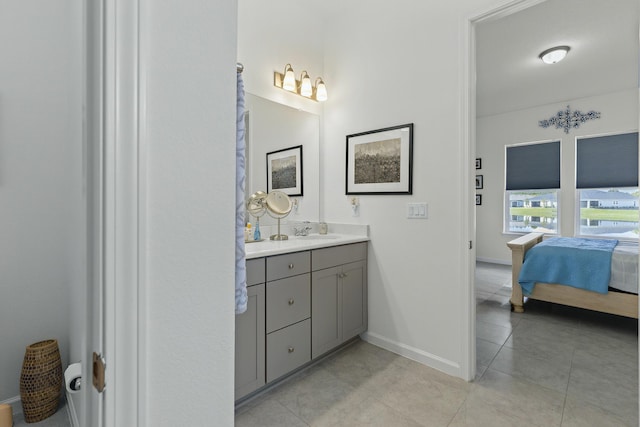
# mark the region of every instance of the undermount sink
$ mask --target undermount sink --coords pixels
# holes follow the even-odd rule
[[[327,240],[336,239],[340,236],[336,235],[332,235],[328,234],[327,235],[313,234],[309,234],[311,235],[303,236],[294,236],[298,239],[311,240]]]

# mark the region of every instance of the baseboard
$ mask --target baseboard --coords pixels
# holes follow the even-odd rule
[[[14,419],[17,414],[22,414],[23,411],[21,403],[21,399],[19,395],[2,401],[0,401],[0,404],[6,404],[10,405],[12,409],[12,413],[14,417]]]
[[[69,393],[65,391],[66,395],[66,402],[65,409],[68,415],[69,421],[72,427],[80,427],[72,397],[71,397]],[[13,415],[21,414],[23,413],[20,396],[16,396],[0,402],[0,404],[9,404],[12,408]]]
[[[476,257],[476,261],[481,262],[496,264],[511,266],[511,262],[509,261],[502,260],[498,259],[494,259],[482,257]]]
[[[8,404],[12,406],[13,406],[21,401],[20,397],[19,395],[2,401],[0,401],[0,404]]]
[[[72,427],[80,427],[74,402],[73,397],[69,392],[65,389],[67,405],[66,406],[69,419],[70,423]]]
[[[464,378],[459,364],[410,346],[390,340],[387,338],[371,332],[366,332],[361,335],[362,339],[370,343],[430,367],[438,370],[455,377]]]

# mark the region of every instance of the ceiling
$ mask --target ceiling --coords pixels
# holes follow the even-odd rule
[[[519,12],[497,19],[488,19],[476,25],[477,113],[479,117],[602,94],[638,88],[639,20],[639,0],[548,0]],[[564,61],[551,65],[544,64],[537,56],[545,49],[558,45],[568,45],[572,48]]]

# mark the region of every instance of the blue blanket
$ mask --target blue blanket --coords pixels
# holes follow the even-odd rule
[[[613,250],[618,241],[614,240],[557,237],[545,240],[527,251],[523,265],[520,272],[519,279],[524,295],[530,295],[536,282],[557,283],[606,294],[608,290],[611,271],[611,261]]]

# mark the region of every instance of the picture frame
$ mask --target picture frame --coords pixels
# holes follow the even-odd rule
[[[348,135],[346,137],[346,167],[345,194],[399,195],[404,194],[412,194],[413,144],[413,123],[401,125]]]
[[[482,163],[481,158],[476,158],[475,161],[475,169],[481,169],[482,167]]]
[[[476,175],[475,178],[475,188],[478,189],[483,189],[483,175]]]
[[[480,194],[476,194],[475,197],[475,205],[482,205],[482,195]]]
[[[290,196],[303,196],[303,146],[300,145],[266,153],[267,171],[267,193],[276,190],[281,191]]]

